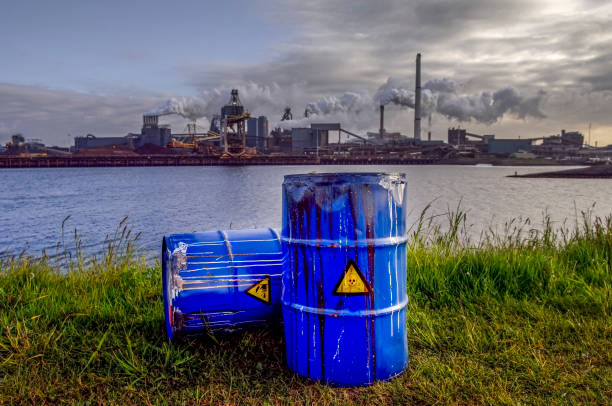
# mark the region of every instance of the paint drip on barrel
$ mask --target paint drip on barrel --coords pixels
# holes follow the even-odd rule
[[[377,173],[343,173],[335,174],[286,175],[283,187],[283,227],[281,236],[286,257],[282,279],[283,283],[282,304],[288,367],[299,374],[312,379],[343,386],[367,385],[379,380],[389,379],[401,373],[408,365],[408,350],[406,332],[406,306],[408,300],[406,290],[406,183],[404,175]]]

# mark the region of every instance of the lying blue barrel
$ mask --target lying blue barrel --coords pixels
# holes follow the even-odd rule
[[[387,380],[401,373],[409,365],[406,323],[407,292],[406,287],[406,183],[404,175],[373,173],[340,173],[329,174],[290,175],[285,177],[283,188],[283,223],[281,239],[287,256],[282,277],[283,288],[282,303],[287,363],[292,370],[305,377],[340,386],[368,385],[378,380]]]
[[[162,244],[162,262],[163,296],[167,334],[170,339],[207,332],[228,331],[257,326],[280,324],[280,292],[283,255],[278,233],[272,229],[256,229],[252,230],[234,230],[170,235],[164,238]]]

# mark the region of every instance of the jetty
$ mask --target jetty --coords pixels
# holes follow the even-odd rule
[[[612,179],[612,166],[609,162],[604,164],[596,165],[583,168],[565,170],[559,171],[543,172],[517,175],[519,174],[510,175],[507,177],[522,178],[574,178],[597,179]]]

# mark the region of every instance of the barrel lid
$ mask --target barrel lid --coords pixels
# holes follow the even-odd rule
[[[403,173],[370,172],[341,172],[337,173],[319,173],[297,174],[285,175],[284,182],[305,181],[342,183],[355,181],[362,182],[366,182],[369,180],[376,181],[376,182],[382,178],[386,178],[390,180],[405,181],[407,176]]]

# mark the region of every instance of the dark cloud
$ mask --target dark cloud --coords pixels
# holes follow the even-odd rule
[[[589,0],[561,2],[554,0],[533,1],[511,0],[502,2],[482,0],[406,0],[284,1],[276,0],[259,3],[269,23],[290,26],[295,35],[274,45],[269,59],[259,63],[220,62],[212,56],[204,63],[176,62],[176,72],[194,92],[195,97],[202,97],[202,92],[238,86],[245,95],[244,102],[252,112],[279,118],[284,105],[291,105],[298,116],[310,102],[322,111],[340,106],[354,95],[372,94],[391,77],[399,78],[409,86],[414,86],[414,59],[417,52],[423,53],[423,82],[432,81],[431,86],[443,86],[442,78],[452,79],[455,93],[461,97],[490,92],[492,98],[497,89],[515,89],[521,96],[521,102],[508,90],[498,96],[494,113],[509,111],[491,127],[473,122],[474,130],[506,136],[532,136],[558,132],[561,127],[581,129],[591,120],[596,126],[612,128],[609,105],[612,92],[612,36],[609,28],[612,23],[612,4],[608,1]],[[124,133],[137,128],[142,113],[159,105],[165,95],[144,94],[130,100],[120,92],[106,97],[0,84],[0,132],[26,124],[33,133],[42,134],[46,127],[58,137],[66,133]],[[390,107],[386,119],[388,128],[411,133],[411,111]],[[445,128],[458,122],[434,115],[434,134],[444,139]],[[345,123],[345,127],[378,127],[374,109],[367,118],[361,117],[358,123]]]
[[[593,91],[612,91],[612,53],[606,53],[608,54],[601,55],[585,62],[585,65],[589,65],[589,74],[581,77],[582,80],[586,82],[591,86]]]
[[[500,89],[517,89],[523,97],[519,104],[509,92],[499,94],[494,112],[510,111],[516,119],[507,117],[485,132],[496,132],[503,135],[514,135],[515,131],[551,132],[560,126],[579,128],[590,120],[601,126],[612,127],[609,115],[591,103],[609,96],[590,94],[612,90],[612,71],[609,57],[612,41],[608,28],[612,22],[612,6],[609,2],[589,1],[560,3],[554,0],[538,2],[518,1],[492,2],[483,0],[473,1],[428,0],[408,2],[396,0],[374,2],[363,0],[333,2],[317,0],[306,2],[291,1],[289,7],[278,6],[272,18],[298,27],[300,35],[289,44],[284,44],[277,49],[277,56],[266,62],[251,66],[208,67],[205,74],[186,67],[180,68],[188,83],[202,89],[226,80],[276,83],[281,87],[294,83],[304,84],[304,93],[298,94],[293,103],[302,106],[315,100],[334,101],[348,92],[373,92],[390,77],[403,78],[403,82],[414,84],[414,59],[416,52],[423,52],[423,81],[450,78],[456,83],[455,92],[462,95],[484,94]],[[406,112],[397,113],[395,118],[389,117],[389,123],[410,134],[411,116]],[[440,117],[434,120],[441,130],[454,122]]]
[[[424,78],[450,77],[459,83],[470,83],[469,91],[510,86],[530,88],[534,92],[575,85],[582,77],[599,76],[589,73],[598,67],[582,63],[612,47],[612,39],[608,34],[612,7],[596,2],[575,3],[576,13],[567,10],[555,11],[556,2],[507,1],[503,2],[434,0],[409,2],[394,0],[374,2],[363,0],[333,2],[317,0],[306,2],[292,2],[279,4],[274,18],[295,25],[300,33],[296,39],[279,47],[276,56],[266,62],[248,66],[231,65],[185,66],[178,67],[190,84],[200,88],[215,86],[223,82],[241,80],[265,84],[276,83],[282,86],[298,82],[307,84],[314,95],[319,95],[373,89],[390,77],[411,77],[413,73],[414,53],[423,52]]]

